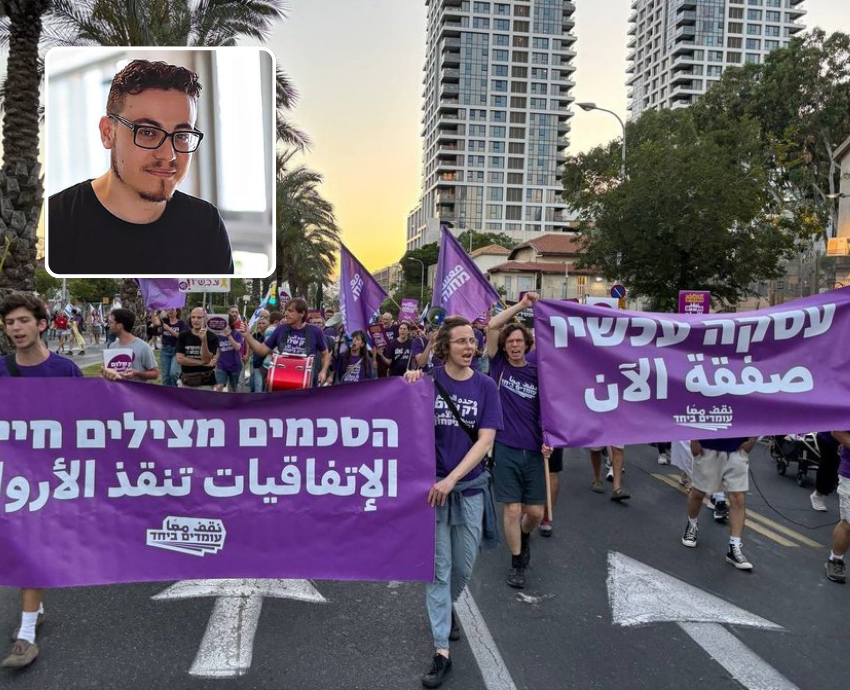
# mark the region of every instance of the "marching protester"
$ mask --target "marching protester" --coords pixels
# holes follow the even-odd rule
[[[527,292],[519,303],[501,312],[491,320],[487,333],[487,352],[490,362],[489,375],[497,384],[503,411],[503,429],[496,433],[493,471],[496,500],[503,504],[503,519],[506,542],[511,554],[511,567],[506,581],[510,587],[521,589],[526,585],[525,570],[530,562],[530,536],[541,522],[547,501],[546,488],[546,460],[551,454],[551,448],[543,444],[536,354],[530,354],[534,341],[531,332],[518,322],[511,323],[517,313],[532,306],[540,298],[536,292]]]
[[[408,369],[413,368],[412,363],[411,347],[414,340],[410,337],[410,327],[408,323],[403,322],[398,325],[398,336],[394,339],[390,341],[386,348],[377,348],[376,351],[378,360],[383,362],[387,369],[387,376],[403,376]]]
[[[264,365],[265,360],[265,356],[251,352],[249,357],[251,376],[249,386],[249,392],[264,392],[267,370]],[[253,327],[253,335],[256,340],[264,340],[266,336],[266,331],[269,327],[269,312],[266,310],[261,310]]]
[[[844,557],[850,547],[850,431],[835,431],[831,434],[842,446],[840,453],[840,463],[838,471],[839,521],[833,529],[831,540],[831,552],[825,565],[826,575],[829,580],[842,584],[846,583],[846,568]]]
[[[160,366],[162,373],[162,384],[169,387],[176,387],[180,372],[180,367],[176,359],[177,343],[180,333],[188,329],[185,323],[181,318],[182,310],[173,308],[167,311],[167,316],[161,320],[162,329],[160,359]]]
[[[820,455],[816,477],[816,484],[815,489],[810,496],[810,501],[813,510],[824,512],[828,510],[825,501],[826,497],[835,491],[839,482],[840,450],[841,446],[834,436],[828,432],[818,432],[817,437],[817,444]]]
[[[146,342],[136,337],[132,333],[135,323],[135,314],[129,310],[121,308],[110,311],[107,321],[109,330],[117,338],[107,346],[107,350],[123,348],[133,350],[133,355],[130,369],[119,371],[106,367],[101,367],[101,376],[107,380],[114,381],[142,380],[144,381],[155,380],[159,374],[152,347]]]
[[[219,353],[215,373],[216,384],[214,390],[221,392],[228,386],[232,393],[237,391],[243,366],[241,351],[244,341],[243,335],[236,329],[242,326],[237,309],[235,315],[232,308],[228,314],[228,325],[223,334],[219,336]]]
[[[149,312],[146,321],[146,334],[148,343],[154,350],[159,349],[158,342],[157,342],[162,332],[160,313],[154,310]]]
[[[31,294],[15,293],[4,298],[0,304],[0,315],[7,333],[16,349],[15,353],[0,359],[0,377],[83,377],[82,372],[76,364],[51,352],[42,344],[41,333],[48,328],[48,314],[43,302]],[[13,633],[14,643],[9,653],[0,665],[6,668],[22,668],[32,663],[40,653],[36,640],[36,629],[44,621],[43,589],[22,588],[22,612],[19,625]]]
[[[398,328],[394,323],[393,315],[389,312],[384,312],[380,318],[380,322],[384,329],[387,342],[389,343],[396,339],[398,335]],[[381,357],[377,357],[377,362],[378,376],[382,378],[389,375],[389,368],[387,363]]]
[[[194,389],[213,390],[216,382],[215,373],[219,344],[219,339],[206,327],[206,314],[203,307],[197,307],[190,312],[190,329],[179,333],[176,357],[182,371],[177,385]]]
[[[98,345],[100,342],[100,338],[103,332],[104,322],[101,314],[99,310],[93,309],[92,314],[91,327],[92,345]]]
[[[757,437],[744,438],[709,439],[690,442],[693,458],[692,483],[687,502],[688,521],[681,543],[687,547],[696,547],[698,530],[697,524],[699,511],[706,495],[718,491],[721,487],[725,488],[730,508],[729,514],[730,532],[726,561],[739,570],[750,571],[754,568],[742,552],[742,536],[745,519],[745,495],[748,490],[749,453],[757,442]]]
[[[253,352],[264,357],[275,351],[285,354],[307,356],[314,356],[312,384],[314,387],[330,382],[329,373],[331,358],[322,329],[305,322],[308,313],[307,302],[302,298],[295,298],[286,303],[283,321],[264,342],[258,341],[242,324],[242,329],[246,341]]]
[[[69,344],[69,355],[73,357],[73,343],[76,342],[79,348],[78,355],[84,355],[86,351],[85,348],[85,341],[83,337],[85,330],[85,322],[84,318],[81,314],[79,309],[73,307],[71,316],[68,322],[72,339]]]
[[[606,479],[613,483],[612,492],[610,497],[612,501],[619,502],[627,500],[631,497],[622,485],[622,476],[624,472],[624,446],[608,446],[611,465],[608,470]],[[597,493],[603,493],[601,478],[601,463],[603,447],[593,447],[589,449],[593,475],[592,490]]]
[[[489,477],[482,461],[493,446],[496,432],[503,428],[501,404],[495,382],[471,367],[477,344],[469,321],[460,317],[448,317],[439,329],[433,346],[437,354],[446,364],[433,372],[435,387],[436,480],[428,495],[428,502],[436,511],[435,580],[426,585],[426,601],[435,650],[429,669],[422,678],[423,686],[430,688],[439,688],[452,665],[448,641],[461,637],[453,606],[472,574],[482,536],[498,532],[489,491]],[[413,384],[423,376],[422,370],[410,370],[404,376]]]
[[[69,335],[68,324],[68,316],[63,312],[61,311],[56,314],[54,321],[56,334],[58,338],[59,342],[55,352],[58,354],[64,354],[65,350],[65,344]]]
[[[337,355],[334,366],[338,383],[353,383],[373,378],[376,373],[374,359],[374,350],[371,354],[368,350],[366,334],[362,331],[355,331],[351,336],[351,344]]]

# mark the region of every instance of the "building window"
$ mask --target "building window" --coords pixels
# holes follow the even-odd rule
[[[739,49],[743,47],[743,39],[739,37],[729,37],[727,40],[727,47],[731,48],[735,48]]]
[[[522,202],[522,189],[516,188],[507,188],[507,202]],[[514,173],[508,173],[509,177]]]
[[[509,36],[505,34],[495,34],[493,37],[493,44],[497,46],[509,46],[510,42]]]
[[[761,50],[761,40],[759,39],[748,38],[746,41],[746,46],[747,50]]]
[[[492,220],[502,220],[503,209],[501,205],[495,204],[487,204],[486,209],[487,219]],[[499,188],[498,191],[502,191]]]
[[[509,59],[509,53],[507,50],[495,49],[493,51],[493,61],[500,61],[507,62]]]
[[[510,31],[510,21],[505,19],[494,19],[493,24],[493,28],[498,31]],[[504,44],[507,45],[507,43]]]
[[[490,22],[489,18],[477,17],[473,17],[472,26],[473,29],[490,29]]]
[[[515,206],[507,205],[506,208],[506,214],[505,216],[506,220],[522,220],[522,206]]]
[[[528,63],[528,51],[513,51],[512,56],[513,62],[522,63]]]
[[[761,35],[762,31],[761,25],[749,24],[747,26],[747,35]]]
[[[490,102],[491,107],[502,108],[507,107],[507,96],[492,96],[491,99],[491,104]]]
[[[489,187],[487,191],[487,196],[488,200],[493,201],[502,201],[504,196],[504,189],[501,187]],[[502,173],[498,173],[501,175]]]
[[[506,128],[503,126],[491,126],[490,131],[490,138],[498,138],[503,139],[506,135]]]

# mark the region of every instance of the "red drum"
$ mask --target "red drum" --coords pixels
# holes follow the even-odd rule
[[[266,379],[266,392],[273,392],[304,389],[309,389],[312,384],[312,377],[314,357],[301,355],[283,354],[279,353],[271,356],[271,360]]]

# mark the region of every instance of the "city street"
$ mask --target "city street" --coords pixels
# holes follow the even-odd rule
[[[653,447],[627,447],[625,483],[634,498],[622,505],[589,490],[591,475],[585,451],[571,451],[567,457],[553,539],[534,537],[527,589],[519,592],[504,584],[509,559],[504,549],[482,553],[467,597],[462,600],[463,640],[453,646],[453,668],[443,687],[470,690],[562,688],[807,688],[836,689],[847,686],[840,664],[850,640],[845,624],[850,589],[825,580],[823,567],[832,524],[837,520],[837,499],[831,495],[828,514],[810,509],[807,489],[777,474],[762,444],[750,456],[754,478],[748,498],[749,518],[743,549],[756,568],[752,573],[738,572],[724,561],[727,527],[715,524],[708,509],[701,516],[698,548],[689,550],[679,544],[685,521],[685,498],[678,487],[675,468],[657,465]],[[247,688],[283,690],[312,689],[418,688],[432,652],[421,584],[321,582],[291,587],[268,599],[233,598],[220,612],[207,590],[188,593],[199,598],[151,599],[171,586],[172,582],[53,591],[46,596],[47,619],[39,635],[42,656],[24,672],[0,674],[3,687],[39,690],[83,688]],[[15,590],[1,589],[0,612],[10,631],[17,621],[19,596]],[[259,623],[251,646],[250,625],[228,630],[226,616],[249,621],[252,600]],[[642,625],[615,625],[608,587],[620,592],[617,622],[629,624],[629,614],[652,622]],[[743,667],[750,675],[740,684],[701,645],[730,668]],[[243,669],[244,675],[227,677],[222,658]],[[207,625],[215,608],[224,623]],[[781,517],[767,506],[765,499],[787,517]],[[701,601],[710,595],[723,601]]]

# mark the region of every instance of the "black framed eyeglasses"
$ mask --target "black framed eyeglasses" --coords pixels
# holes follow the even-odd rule
[[[160,128],[151,125],[134,123],[115,114],[108,114],[109,117],[114,119],[133,131],[134,139],[134,144],[138,147],[151,150],[159,148],[170,137],[174,151],[182,153],[191,153],[197,150],[204,136],[202,132],[195,130],[180,130],[170,133]]]

